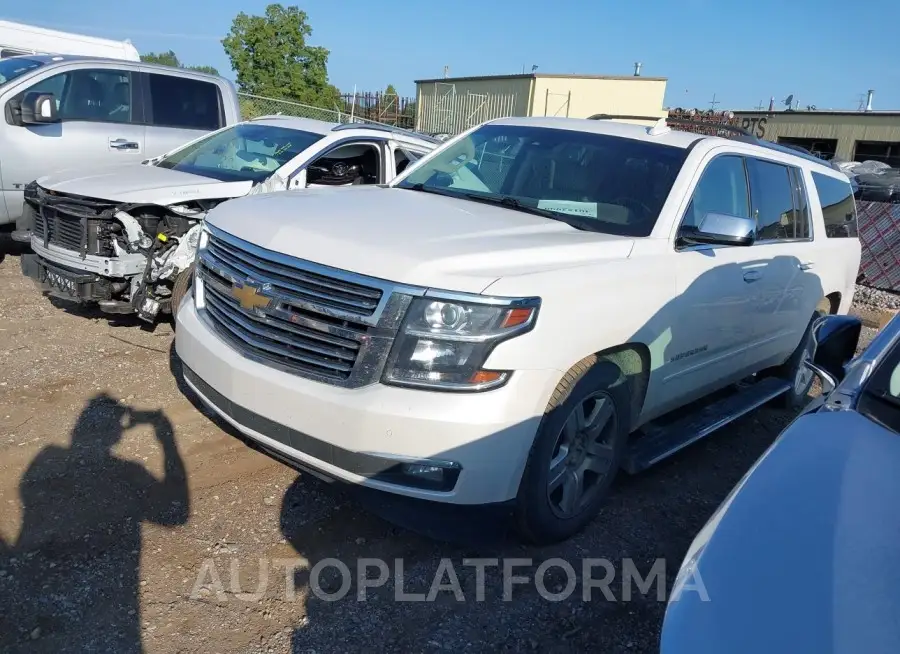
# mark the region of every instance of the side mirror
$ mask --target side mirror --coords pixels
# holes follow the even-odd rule
[[[714,212],[710,212],[705,215],[698,226],[692,226],[683,228],[680,235],[681,239],[690,244],[710,244],[744,246],[752,245],[756,238],[756,222],[749,218]]]
[[[812,362],[804,362],[822,381],[824,393],[829,393],[844,378],[846,365],[854,357],[859,341],[862,325],[861,320],[853,316],[826,315],[817,319],[812,328],[813,337],[816,343],[815,355]]]
[[[25,94],[24,98],[21,105],[21,119],[23,124],[27,125],[42,124],[46,124],[59,122],[59,118],[57,106],[55,98],[52,93],[43,93],[31,91]]]

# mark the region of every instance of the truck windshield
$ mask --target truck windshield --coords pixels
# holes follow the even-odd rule
[[[540,214],[569,223],[577,228],[618,235],[645,236],[650,234],[686,156],[686,149],[645,141],[574,130],[517,125],[487,124],[414,168],[395,187],[455,196],[474,201],[495,202],[510,209]]]
[[[43,65],[44,62],[26,57],[21,56],[0,59],[0,87],[8,82],[26,73],[36,69]]]
[[[174,152],[157,163],[158,167],[172,169],[212,178],[222,181],[263,181],[279,168],[324,136],[299,130],[254,123],[242,123],[212,135]]]

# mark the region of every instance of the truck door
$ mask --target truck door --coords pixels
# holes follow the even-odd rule
[[[156,72],[146,72],[142,74],[147,116],[146,148],[149,156],[153,157],[170,151],[209,132],[226,126],[220,89],[216,84],[203,79]]]
[[[65,169],[83,171],[95,166],[139,163],[144,157],[144,127],[136,72],[112,66],[99,68],[77,68],[48,76],[23,88],[16,88],[11,96],[2,98],[4,106],[21,102],[25,94],[32,91],[53,94],[58,106],[59,122],[39,125],[13,125],[0,120],[0,153],[3,165],[2,189],[8,212],[8,222],[14,222],[21,214],[24,185],[42,176]]]

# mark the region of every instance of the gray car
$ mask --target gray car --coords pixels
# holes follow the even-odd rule
[[[22,215],[25,187],[37,178],[60,170],[133,163],[167,152],[206,133],[240,121],[239,105],[234,85],[224,78],[181,69],[132,61],[65,55],[29,55],[0,59],[0,107],[5,117],[0,124],[0,226],[17,223]],[[22,232],[16,240],[29,241],[26,224],[16,226]]]
[[[855,348],[860,331],[859,321],[846,317],[826,317],[817,329],[819,348],[814,366],[825,390],[779,437],[730,494],[693,542],[676,580],[665,617],[661,641],[661,654],[760,654],[860,654],[900,652],[900,390],[900,318],[894,318],[859,356],[843,366]]]

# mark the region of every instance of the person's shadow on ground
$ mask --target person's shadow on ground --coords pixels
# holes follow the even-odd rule
[[[141,527],[144,520],[169,527],[186,523],[190,511],[184,464],[176,448],[172,426],[162,411],[137,411],[104,394],[93,398],[83,410],[71,434],[71,447],[47,446],[35,457],[19,483],[24,518],[16,545],[0,544],[0,651],[102,652],[142,652],[139,591]],[[140,464],[113,456],[112,450],[127,429],[148,424],[162,449],[165,475],[159,480]]]

